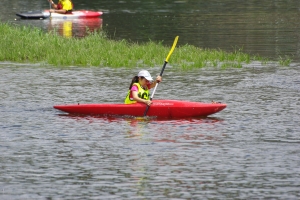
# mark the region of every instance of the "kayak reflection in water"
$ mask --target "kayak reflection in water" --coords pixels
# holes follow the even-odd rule
[[[134,76],[130,85],[128,93],[125,99],[125,104],[130,104],[139,102],[144,103],[149,106],[150,106],[152,102],[151,102],[150,98],[149,91],[151,88],[155,87],[156,84],[162,81],[162,77],[161,76],[157,76],[156,80],[154,81],[150,74],[147,70],[143,70],[139,72],[137,76]]]
[[[52,13],[69,14],[71,14],[73,9],[73,2],[72,4],[71,0],[59,0],[58,3],[59,4],[55,4],[52,0],[48,0],[51,4],[52,8],[53,8],[55,9],[50,9],[50,11],[48,12]]]

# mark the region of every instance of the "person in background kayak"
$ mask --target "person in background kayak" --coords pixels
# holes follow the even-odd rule
[[[52,8],[53,8],[55,9],[50,9],[50,11],[48,12],[54,13],[67,14],[71,14],[73,9],[73,2],[72,4],[71,0],[59,0],[58,3],[59,4],[55,4],[52,0],[48,0],[51,4]]]
[[[155,87],[156,83],[158,83],[162,81],[162,77],[161,76],[157,76],[156,80],[154,82],[150,74],[147,70],[143,70],[139,72],[137,76],[133,77],[132,81],[130,85],[128,93],[125,99],[125,104],[130,104],[140,102],[150,106],[152,102],[151,102],[150,98],[149,91],[151,88]]]

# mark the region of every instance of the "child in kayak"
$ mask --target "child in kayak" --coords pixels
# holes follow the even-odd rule
[[[55,4],[52,0],[48,0],[51,4],[51,6],[55,9],[50,9],[50,11],[48,12],[54,13],[67,14],[71,14],[73,9],[73,2],[72,4],[71,0],[59,0],[58,3],[59,4]]]
[[[143,70],[139,72],[137,76],[133,77],[132,81],[130,85],[128,93],[125,99],[125,104],[130,104],[140,102],[150,106],[152,102],[150,100],[149,90],[154,87],[155,87],[156,83],[158,83],[162,81],[162,77],[161,76],[157,76],[156,80],[154,82],[150,74],[147,70]]]

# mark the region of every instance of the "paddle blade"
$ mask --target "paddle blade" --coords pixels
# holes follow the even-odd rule
[[[173,45],[165,61],[168,62],[168,61],[176,46],[179,36],[176,36],[174,41],[173,44]]]

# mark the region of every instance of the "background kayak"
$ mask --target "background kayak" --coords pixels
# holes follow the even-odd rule
[[[102,15],[104,13],[100,11],[99,11],[77,10],[79,11],[73,11],[72,14],[65,14],[51,13],[51,18],[60,19],[71,19],[90,18],[96,18]],[[49,10],[46,10],[42,11],[31,11],[23,13],[17,13],[15,14],[23,19],[43,19],[48,18],[50,17],[50,13]]]
[[[146,116],[152,116],[160,118],[175,118],[198,117],[211,115],[222,110],[226,108],[226,104],[216,103],[206,103],[185,101],[169,100],[154,100],[148,111]],[[82,104],[60,105],[55,105],[54,108],[71,114],[96,115],[112,115],[125,116],[143,116],[147,105],[140,103],[135,104]]]

